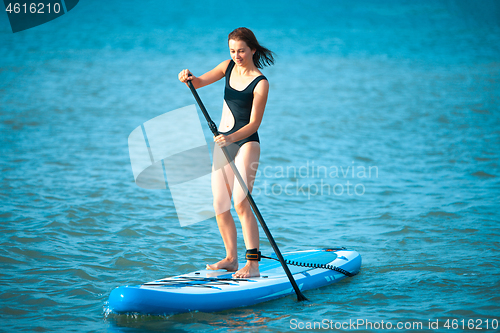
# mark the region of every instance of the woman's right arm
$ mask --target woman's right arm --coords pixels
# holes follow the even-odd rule
[[[191,73],[187,68],[179,73],[178,77],[180,81],[186,83],[187,86],[187,80],[191,80],[195,89],[197,89],[213,83],[221,79],[225,76],[225,71],[230,61],[231,60],[226,60],[221,63],[210,71],[204,74],[199,77],[193,76],[195,75],[189,76]]]

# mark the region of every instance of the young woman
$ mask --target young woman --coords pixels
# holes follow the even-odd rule
[[[228,35],[228,43],[231,59],[224,61],[210,71],[198,77],[189,76],[190,72],[187,68],[179,73],[179,81],[186,83],[190,79],[196,89],[213,83],[225,77],[225,87],[224,100],[221,121],[219,128],[220,135],[213,138],[218,147],[228,147],[235,154],[234,163],[251,193],[260,155],[260,146],[257,132],[262,120],[268,96],[269,84],[259,69],[274,64],[273,53],[259,44],[253,32],[246,28],[237,28]],[[207,266],[209,270],[225,269],[236,272],[232,275],[237,278],[245,278],[259,276],[259,263],[260,258],[259,243],[259,229],[245,193],[235,178],[231,166],[227,163],[221,167],[214,165],[212,176],[212,188],[217,222],[226,250],[226,257],[218,262]],[[237,235],[235,223],[230,211],[231,204],[230,199],[232,194],[235,209],[241,222],[244,239],[247,250],[246,256],[247,262],[245,266],[238,271],[237,244]]]

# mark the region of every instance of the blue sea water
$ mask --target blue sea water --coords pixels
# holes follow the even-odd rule
[[[459,331],[471,323],[491,332],[500,318],[500,164],[500,4],[496,1],[251,1],[164,2],[156,0],[137,2],[81,0],[68,14],[38,27],[12,34],[6,14],[0,14],[0,301],[1,330],[6,332],[33,331],[89,332],[294,331],[293,323],[368,321],[375,323],[422,323],[424,327],[407,331]],[[113,288],[193,271],[225,253],[214,219],[181,229],[169,191],[144,190],[134,183],[127,143],[129,133],[144,122],[166,112],[195,103],[188,89],[177,80],[177,73],[186,67],[198,76],[228,58],[227,34],[239,25],[252,28],[261,42],[277,54],[277,65],[263,70],[270,82],[269,100],[259,133],[262,145],[260,172],[254,191],[255,200],[282,251],[322,247],[343,246],[359,251],[364,259],[361,274],[332,286],[306,292],[309,302],[298,303],[293,296],[251,307],[216,313],[193,313],[164,317],[107,314],[105,301]],[[220,119],[223,85],[219,82],[199,92],[215,121]],[[272,252],[262,232],[262,252]],[[354,331],[379,331],[376,327],[360,326]],[[456,329],[444,327],[446,322],[459,324]],[[429,320],[439,325],[437,330],[429,329]],[[239,229],[239,247],[243,255],[244,247]]]

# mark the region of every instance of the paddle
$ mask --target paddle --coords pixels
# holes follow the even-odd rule
[[[301,292],[282,255],[262,216],[253,199],[245,183],[235,165],[231,163],[231,159],[226,147],[222,147],[222,150],[236,177],[246,195],[247,198],[269,241],[283,268],[297,295],[298,301],[308,300]],[[220,134],[215,124],[210,117],[199,96],[190,79],[187,83],[191,91],[206,119],[209,127],[215,137]]]

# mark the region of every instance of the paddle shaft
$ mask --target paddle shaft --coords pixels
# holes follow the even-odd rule
[[[298,301],[303,301],[308,299],[301,292],[282,255],[275,241],[251,195],[244,181],[236,167],[231,161],[231,159],[226,147],[221,148],[237,179],[246,195],[246,197],[255,214],[271,245],[281,264],[297,295]],[[218,136],[220,134],[215,124],[212,120],[191,81],[192,80],[188,80],[187,83],[191,91],[207,121],[208,125],[214,136]]]

